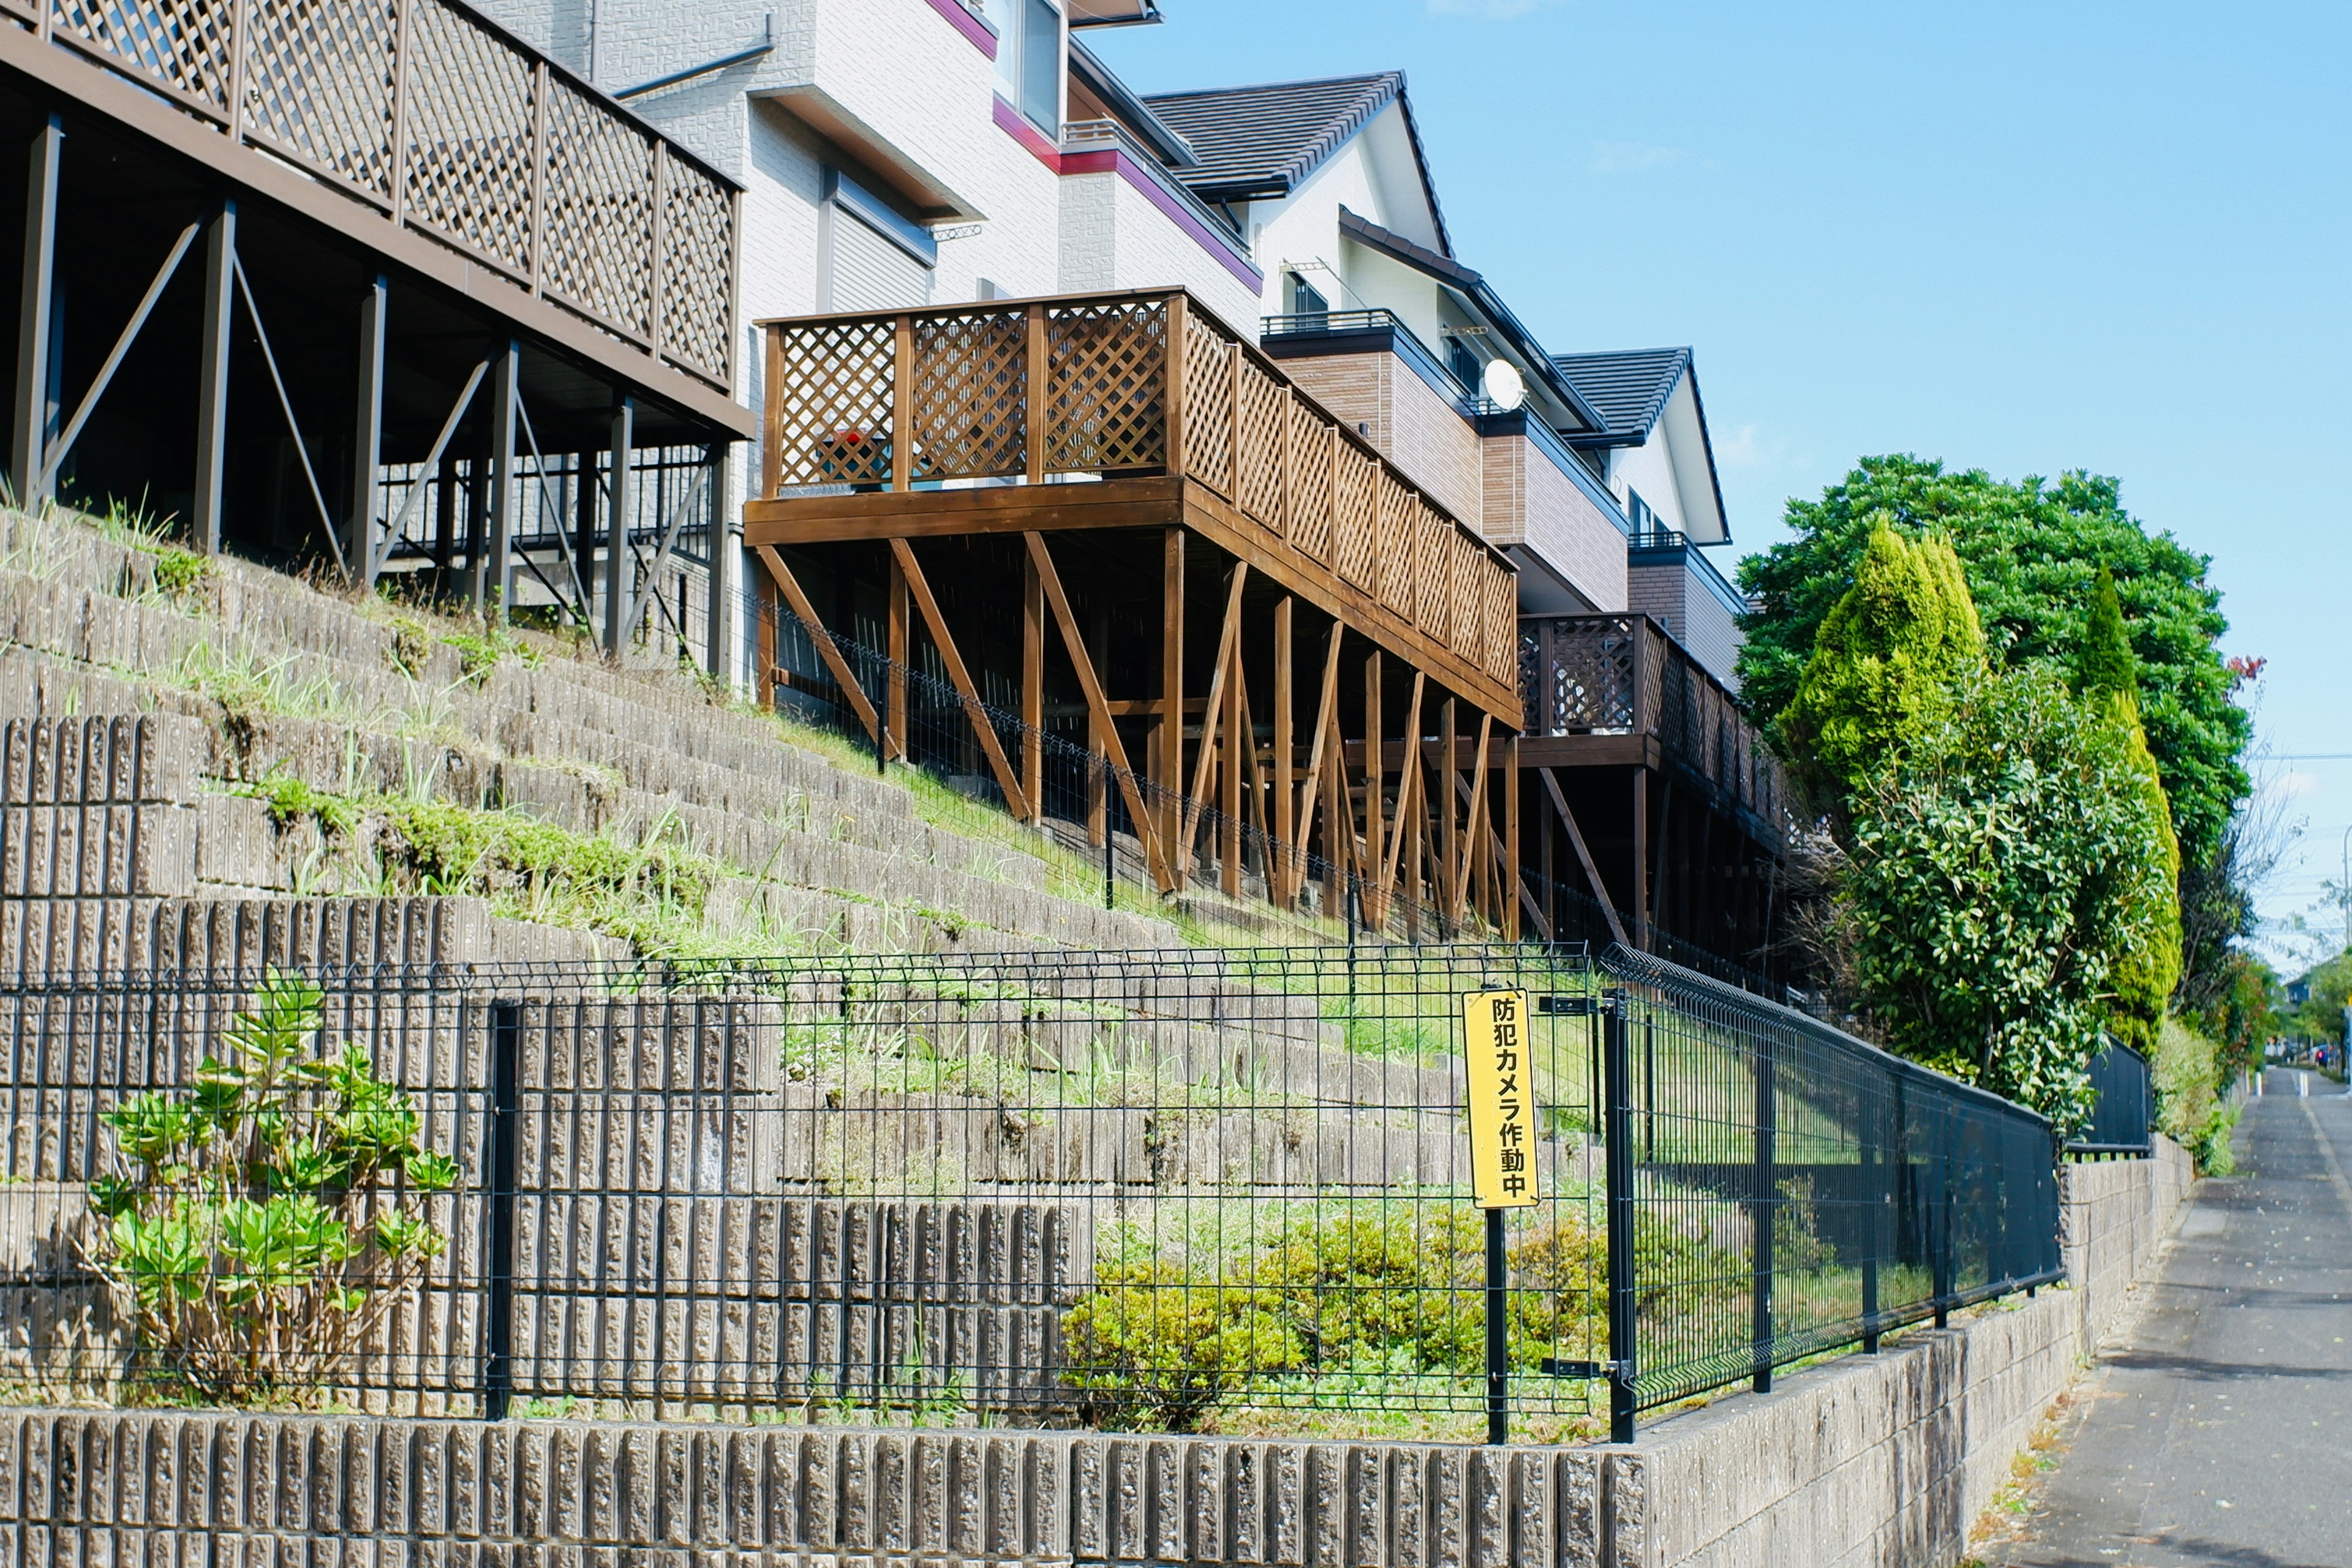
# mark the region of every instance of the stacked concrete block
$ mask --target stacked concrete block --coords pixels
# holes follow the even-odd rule
[[[1616,1520],[1646,1495],[1642,1456],[1591,1450],[994,1432],[756,1428],[526,1421],[490,1425],[419,1420],[33,1411],[0,1419],[0,1525],[23,1568],[107,1562],[141,1564],[343,1563],[359,1542],[372,1568],[478,1562],[553,1568],[613,1552],[663,1552],[683,1568],[833,1568],[847,1564],[1119,1563],[1312,1568],[1637,1568],[1648,1561],[1639,1526]]]
[[[2084,1296],[2084,1352],[2096,1348],[2116,1329],[2131,1285],[2143,1275],[2169,1229],[2172,1215],[2195,1179],[2194,1162],[2185,1150],[2161,1134],[2154,1134],[2150,1159],[2069,1163],[2062,1168],[2062,1236],[2068,1279]]]

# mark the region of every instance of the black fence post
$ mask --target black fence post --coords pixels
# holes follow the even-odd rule
[[[1951,1108],[1946,1105],[1939,1107],[1935,1135],[1937,1172],[1934,1214],[1934,1326],[1938,1329],[1948,1328],[1953,1280],[1953,1221],[1955,1154]]]
[[[1886,1140],[1887,1098],[1881,1089],[1864,1089],[1866,1103],[1863,1115],[1860,1161],[1863,1171],[1861,1198],[1867,1205],[1862,1267],[1863,1352],[1874,1354],[1880,1348],[1879,1316],[1879,1268],[1885,1239],[1885,1222],[1888,1211]]]
[[[1606,1098],[1604,1141],[1612,1442],[1629,1443],[1634,1439],[1636,1358],[1635,1203],[1631,1089],[1629,992],[1620,987],[1610,994],[1604,1030],[1604,1090]]]
[[[1769,1028],[1756,1033],[1754,1065],[1754,1201],[1752,1210],[1752,1388],[1759,1394],[1771,1392],[1772,1383],[1774,1235],[1777,1206],[1774,1173],[1777,1111],[1773,1037]]]
[[[1502,1447],[1509,1442],[1508,1368],[1507,1270],[1504,1209],[1491,1208],[1485,1210],[1486,1239],[1486,1349],[1487,1439],[1490,1446]]]
[[[482,1402],[486,1420],[505,1420],[510,1408],[513,1379],[512,1331],[516,1241],[515,1213],[518,1162],[520,1005],[511,1001],[493,1001],[488,1008],[493,1105],[485,1156],[489,1189],[486,1300],[484,1310],[485,1359]]]
[[[1108,751],[1101,758],[1101,785],[1103,803],[1103,877],[1104,906],[1107,910],[1115,910],[1116,850],[1112,803],[1114,799],[1112,768]],[[1139,839],[1142,829],[1139,825],[1137,831]]]

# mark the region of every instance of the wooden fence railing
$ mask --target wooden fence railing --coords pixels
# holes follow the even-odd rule
[[[1513,679],[1517,581],[1508,563],[1349,427],[1293,385],[1276,364],[1175,290],[956,305],[767,322],[764,496],[826,489],[912,489],[967,479],[1181,474],[1224,500],[1266,539],[1318,564],[1507,688]]]
[[[1778,832],[1785,833],[1790,803],[1781,766],[1749,723],[1736,697],[1654,622],[1639,614],[1522,617],[1519,622],[1519,681],[1528,737],[1623,734],[1655,735],[1666,755],[1690,768]]]
[[[455,0],[0,0],[0,26],[15,22],[116,70],[189,112],[191,132],[225,134],[278,157],[368,205],[392,222],[423,232],[675,366],[729,389],[738,242],[737,187],[602,95]]]

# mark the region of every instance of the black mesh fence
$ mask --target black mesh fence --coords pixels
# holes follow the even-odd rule
[[[2069,1155],[2147,1158],[2153,1152],[2152,1137],[2156,1110],[2152,1078],[2148,1063],[2137,1050],[2111,1038],[2088,1065],[2094,1100],[2090,1120],[2078,1137],[2066,1146]]]
[[[2012,1103],[1882,1052],[1812,1018],[1642,953],[1612,949],[1601,961],[1615,987],[1605,1044],[1612,1147],[1611,1245],[1623,1252],[1612,1338],[1633,1376],[1620,1391],[1620,1417],[1743,1379],[1769,1388],[1773,1367],[1850,1343],[1874,1344],[1884,1332],[1981,1300],[2061,1279],[2056,1150],[2047,1121]]]
[[[0,1379],[52,1394],[478,1415],[572,1413],[927,1425],[981,1423],[1473,1439],[1500,1430],[1520,1441],[1597,1436],[1621,1417],[2057,1274],[2055,1179],[2046,1123],[1713,980],[1620,950],[1597,964],[1573,946],[1363,943],[1314,948],[887,956],[162,975],[0,989],[7,1136],[0,1190]],[[1523,992],[1532,1205],[1491,1219],[1474,1204],[1464,998]]]

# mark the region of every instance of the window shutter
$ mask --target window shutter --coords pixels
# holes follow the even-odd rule
[[[846,208],[836,204],[833,221],[831,300],[834,311],[883,310],[929,304],[931,289],[931,270]]]

